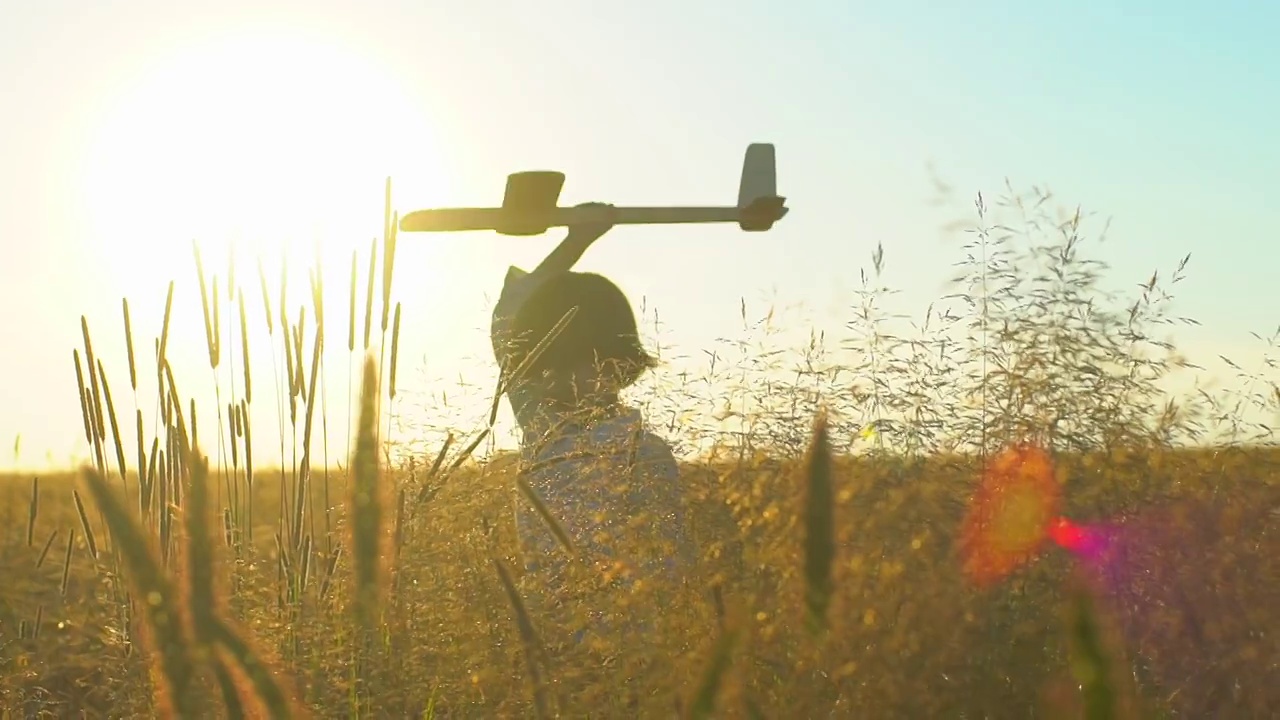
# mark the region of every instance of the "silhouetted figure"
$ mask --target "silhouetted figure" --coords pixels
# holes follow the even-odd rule
[[[566,532],[582,562],[572,562],[526,494],[517,498],[516,524],[525,574],[521,589],[537,621],[550,621],[549,634],[562,630],[581,642],[590,634],[620,638],[632,630],[649,627],[661,610],[651,598],[628,606],[628,594],[639,577],[647,587],[679,588],[695,556],[687,535],[677,463],[666,441],[646,430],[641,412],[620,402],[619,394],[657,364],[640,343],[634,311],[622,291],[606,277],[569,270],[591,243],[610,229],[609,206],[600,206],[602,222],[571,228],[565,240],[531,273],[510,267],[492,320],[491,335],[495,357],[503,371],[506,392],[521,431],[521,478]]]

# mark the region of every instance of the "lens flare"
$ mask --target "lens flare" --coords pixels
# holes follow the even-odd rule
[[[1060,517],[1061,487],[1055,475],[1052,460],[1045,450],[1029,444],[1019,444],[1002,452],[993,459],[985,470],[961,528],[960,549],[964,574],[975,584],[988,585],[998,581],[1036,556],[1046,540],[1070,541],[1071,524]]]
[[[1278,605],[1255,577],[1267,577],[1280,555],[1262,541],[1275,519],[1270,490],[1260,490],[1256,502],[1216,498],[1184,498],[1081,524],[1059,515],[1063,489],[1049,452],[1023,443],[999,453],[984,470],[964,518],[959,539],[960,558],[965,579],[980,587],[993,585],[1033,560],[1051,543],[1071,554],[1074,577],[1116,623],[1112,630],[1135,656],[1141,656],[1153,682],[1179,687],[1177,707],[1187,708],[1189,716],[1204,716],[1206,707],[1219,707],[1225,680],[1205,658],[1274,656],[1273,645],[1258,628],[1269,626],[1257,613]],[[1252,689],[1264,707],[1269,698],[1265,684]]]
[[[1053,522],[1049,530],[1049,536],[1057,545],[1083,560],[1096,561],[1102,559],[1103,553],[1111,544],[1111,538],[1105,527],[1077,524],[1065,518],[1060,517]]]

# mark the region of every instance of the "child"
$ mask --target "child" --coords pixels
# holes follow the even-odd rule
[[[599,275],[568,270],[588,247],[610,228],[608,205],[601,207],[600,222],[572,228],[563,243],[530,274],[511,267],[490,328],[495,356],[504,373],[504,385],[522,434],[522,482],[566,532],[595,579],[611,589],[626,591],[637,578],[678,586],[691,561],[676,461],[665,441],[646,430],[640,412],[621,403],[618,395],[656,364],[639,342],[635,315],[626,297],[614,283]],[[570,607],[571,561],[525,492],[518,500],[516,517],[520,551],[524,564],[526,601],[542,616],[578,617],[595,610],[592,631],[642,618],[603,619],[600,608]],[[548,336],[571,310],[573,314],[554,336]],[[611,577],[622,567],[631,570],[620,579]]]

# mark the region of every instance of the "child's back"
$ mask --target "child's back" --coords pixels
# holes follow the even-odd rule
[[[578,426],[566,427],[536,447],[527,447],[522,453],[523,481],[567,532],[587,561],[601,564],[624,563],[642,576],[676,581],[692,555],[685,529],[685,516],[676,460],[665,441],[645,429],[640,412],[629,408]],[[528,571],[553,579],[561,574],[567,555],[527,497],[516,507],[522,558]]]
[[[639,578],[656,591],[680,586],[695,557],[687,533],[677,464],[667,442],[645,429],[640,412],[617,401],[617,392],[635,381],[654,362],[640,349],[629,304],[614,284],[599,276],[565,272],[543,278],[511,268],[491,328],[495,357],[510,372],[571,308],[576,314],[544,347],[542,354],[506,389],[522,433],[522,481],[567,533],[592,578],[608,577],[607,589],[623,593]],[[516,518],[520,551],[527,575],[522,585],[528,602],[543,615],[554,614],[581,587],[570,578],[568,555],[528,497],[518,499]],[[603,388],[604,401],[588,397],[585,387]]]

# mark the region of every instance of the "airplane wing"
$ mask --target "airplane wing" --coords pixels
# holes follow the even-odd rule
[[[554,227],[563,227],[591,221],[598,211],[592,208],[556,207],[544,212],[528,213],[514,212],[500,208],[454,208],[414,211],[401,218],[400,227],[401,232],[457,232],[491,230],[510,235],[539,235]],[[614,225],[645,224],[685,224],[737,222],[747,229],[767,229],[788,213],[783,198],[760,198],[746,207],[725,206],[693,207],[616,207]]]
[[[701,207],[618,207],[615,224],[688,224],[737,222],[747,230],[767,229],[787,214],[788,210],[785,206],[785,197],[760,197],[744,207],[719,206]],[[563,220],[565,224],[572,224],[574,218],[571,214],[556,220]],[[565,208],[561,211],[573,211],[577,208]]]
[[[453,232],[487,230],[494,230],[502,227],[502,221],[505,214],[502,208],[448,208],[413,211],[403,216],[400,221],[400,232]]]
[[[414,211],[401,217],[400,232],[459,232],[493,230],[505,234],[542,234],[552,227],[565,227],[594,220],[595,211],[591,208],[557,207],[545,212],[533,214],[512,212],[501,208],[454,208]],[[614,225],[641,224],[676,224],[734,222],[739,220],[742,210],[736,207],[618,207],[614,220]]]

